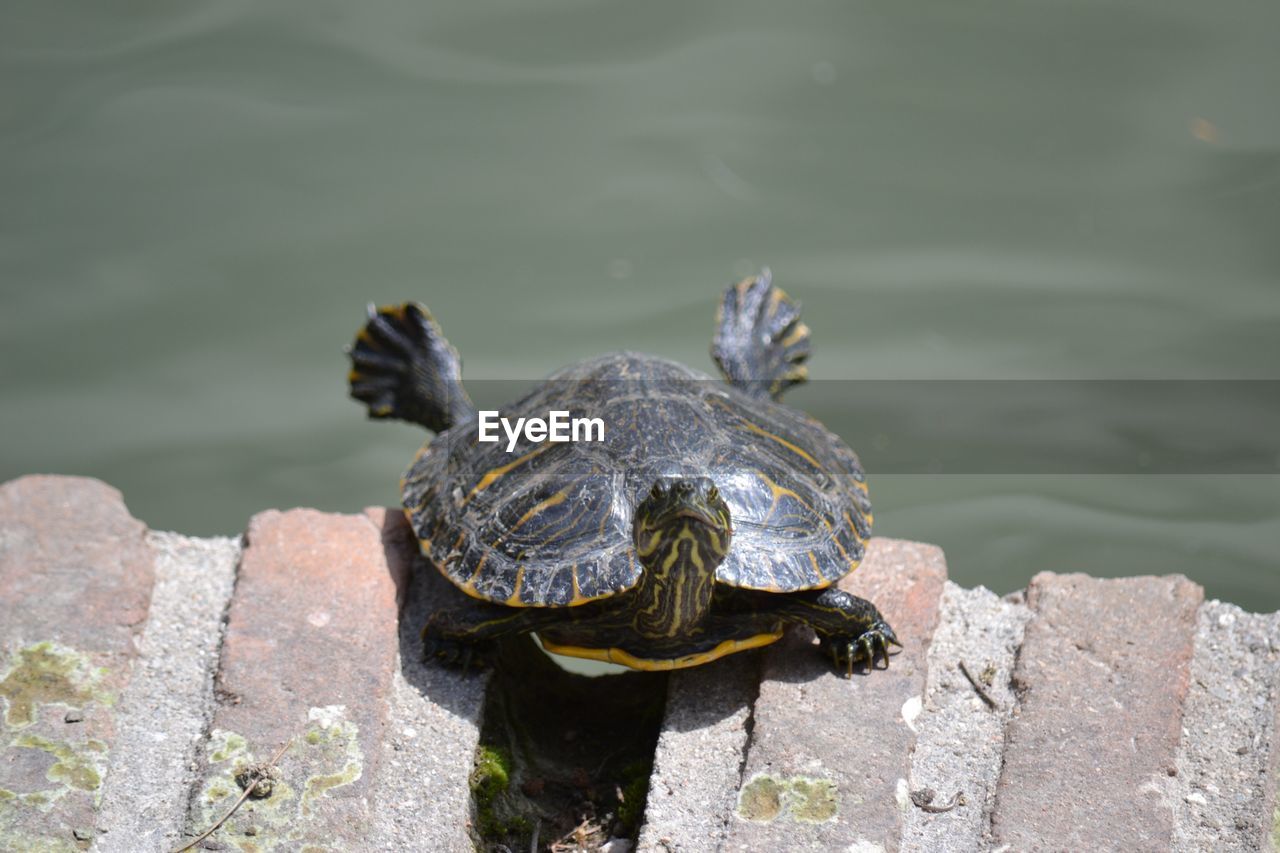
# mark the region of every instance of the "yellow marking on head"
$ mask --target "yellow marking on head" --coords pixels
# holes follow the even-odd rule
[[[557,654],[618,664],[640,671],[663,671],[686,668],[710,662],[733,653],[769,645],[782,637],[783,633],[780,629],[774,632],[767,632],[742,640],[725,640],[710,650],[672,659],[656,659],[642,658],[618,648],[597,649],[578,646],[556,644],[539,636],[539,640],[544,650]]]
[[[797,323],[791,334],[782,339],[781,344],[785,347],[789,347],[796,343],[800,342],[810,334],[810,329],[803,323]]]
[[[766,437],[803,458],[815,468],[822,470],[820,463],[810,454],[793,443],[764,429],[749,421],[743,421],[743,425],[751,432]]]
[[[649,541],[638,546],[637,550],[642,558],[650,556],[657,548],[660,543],[662,538],[660,530],[655,530]]]
[[[549,442],[538,445],[535,449],[511,462],[491,469],[484,474],[476,485],[470,491],[462,501],[462,507],[468,503],[480,492],[486,489],[499,479],[510,471],[549,449],[553,444]]]

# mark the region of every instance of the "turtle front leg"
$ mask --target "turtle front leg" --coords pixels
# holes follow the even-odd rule
[[[793,624],[807,625],[816,632],[822,650],[847,677],[852,677],[854,661],[863,660],[869,669],[874,667],[878,656],[888,668],[890,646],[901,646],[895,633],[872,603],[831,586],[826,589],[780,594],[733,590],[736,607],[772,617]]]
[[[484,665],[490,662],[496,641],[501,637],[531,632],[563,620],[563,612],[553,608],[515,608],[476,601],[458,607],[437,611],[428,619],[421,632],[424,660],[434,659],[446,664],[466,668],[473,663]]]
[[[877,655],[883,659],[885,669],[889,664],[889,645],[902,646],[893,630],[871,602],[833,587],[791,594],[780,609],[780,615],[789,622],[808,625],[817,633],[821,649],[829,655],[837,668],[844,668],[846,677],[852,677],[854,660],[863,660],[868,668],[874,668]]]

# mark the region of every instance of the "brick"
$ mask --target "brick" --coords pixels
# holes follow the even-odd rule
[[[911,760],[909,793],[933,790],[932,806],[946,806],[962,793],[963,804],[946,811],[928,811],[914,804],[906,811],[901,850],[925,853],[976,853],[990,849],[985,837],[1001,767],[1006,727],[1016,703],[1011,684],[1014,662],[1030,612],[1022,602],[1003,599],[982,587],[965,590],[948,581],[943,594],[939,626],[928,650],[928,671],[923,705],[915,724],[917,734]],[[962,662],[995,704],[986,703],[960,669]]]
[[[370,792],[388,732],[389,701],[398,664],[398,591],[406,566],[384,548],[382,526],[376,515],[337,515],[305,510],[263,512],[251,520],[230,609],[216,686],[219,700],[203,752],[202,782],[193,796],[188,831],[199,832],[223,814],[241,793],[235,775],[252,763],[265,761],[287,742],[270,798],[249,801],[212,836],[219,843],[248,843],[259,849],[298,849],[310,845],[352,847],[370,835]]]
[[[1175,850],[1265,850],[1271,842],[1275,809],[1276,778],[1275,765],[1280,752],[1280,742],[1277,738],[1277,696],[1280,692],[1280,614],[1249,614],[1230,604],[1211,600],[1201,607],[1197,624],[1190,685],[1184,708],[1176,778],[1171,797],[1175,813]]]
[[[84,478],[32,476],[0,485],[0,734],[0,838],[0,848],[85,849],[96,834],[96,809],[116,738],[115,702],[129,684],[136,652],[135,642],[148,611],[155,568],[144,525],[130,516],[118,492],[100,482]]]
[[[874,601],[906,646],[888,668],[844,679],[814,650],[812,638],[796,631],[765,651],[760,694],[754,706],[753,728],[739,795],[739,806],[729,826],[726,850],[898,849],[914,733],[902,714],[909,701],[919,702],[925,686],[927,652],[938,621],[939,600],[947,575],[942,551],[930,545],[873,538],[862,566],[840,584],[843,589]],[[783,809],[770,819],[774,804],[781,802]],[[762,819],[744,819],[744,810]]]
[[[1168,795],[1169,775],[1175,772],[1183,703],[1186,695],[1201,588],[1179,576],[1100,580],[1081,575],[1037,574],[1028,587],[1027,600],[1033,612],[1014,673],[1014,683],[1020,697],[1019,708],[1008,729],[1004,768],[998,786],[991,827],[995,842],[1021,851],[1102,849],[1169,850],[1173,837],[1173,814]]]
[[[655,755],[645,813],[645,821],[638,840],[638,850],[689,853],[718,849],[724,842],[730,817],[735,806],[742,765],[748,745],[748,725],[756,696],[761,664],[759,652],[734,655],[698,668],[673,672],[669,681],[666,708]]]

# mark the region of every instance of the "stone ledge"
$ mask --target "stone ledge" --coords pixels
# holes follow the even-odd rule
[[[147,532],[109,486],[78,478],[29,477],[0,486],[0,849],[170,850],[189,839],[239,793],[233,771],[289,742],[271,798],[248,803],[205,844],[208,849],[241,849],[472,850],[469,779],[484,709],[486,679],[419,663],[418,625],[446,588],[436,572],[409,572],[419,558],[401,513],[378,509],[347,517],[305,510],[263,513],[251,522],[247,543]],[[1039,574],[1024,594],[1004,597],[951,585],[938,548],[874,539],[865,565],[845,583],[877,601],[908,644],[889,670],[837,679],[794,635],[778,646],[672,675],[639,846],[641,850],[821,849],[951,851],[1065,849],[1120,845],[1137,851],[1270,848],[1279,747],[1275,735],[1280,679],[1280,614],[1259,615],[1200,598],[1200,588],[1180,578],[1099,579]]]

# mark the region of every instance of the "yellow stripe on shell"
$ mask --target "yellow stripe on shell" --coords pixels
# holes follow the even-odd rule
[[[484,474],[463,500],[461,505],[464,506],[468,503],[480,492],[486,489],[503,476],[553,446],[550,442],[539,444],[534,450],[508,463],[491,469]]]
[[[748,431],[769,439],[791,451],[805,460],[816,469],[824,470],[820,463],[809,453],[793,443],[756,425],[749,421],[743,420],[743,425]]]

